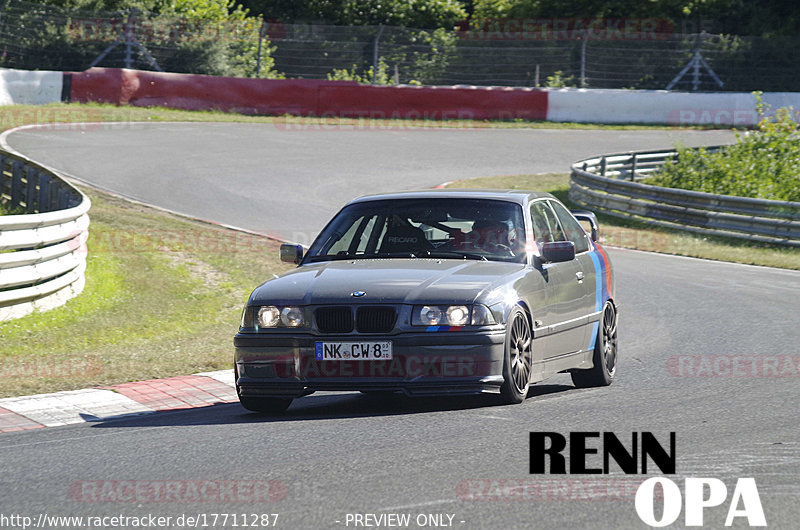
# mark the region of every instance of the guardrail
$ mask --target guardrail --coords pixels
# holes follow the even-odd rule
[[[21,317],[35,310],[46,310],[61,305],[81,292],[85,284],[86,250],[85,245],[88,235],[90,201],[86,196],[50,170],[26,158],[0,150],[0,199],[6,208],[12,209],[14,215],[0,215],[0,321]]]
[[[738,238],[753,241],[800,247],[800,203],[730,196],[649,185],[637,182],[660,168],[679,154],[675,151],[646,151],[631,153],[608,155],[582,160],[573,164],[569,194],[570,200],[583,206],[613,216],[637,220],[659,226],[684,230],[703,234]],[[721,147],[717,146],[706,149],[716,150]]]

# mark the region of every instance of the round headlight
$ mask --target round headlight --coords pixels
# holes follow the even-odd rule
[[[457,306],[449,306],[446,312],[448,321],[450,325],[457,326],[462,326],[467,324],[469,313],[469,309],[465,306],[459,305]]]
[[[280,312],[276,306],[263,306],[258,309],[257,317],[258,327],[273,328],[277,326],[280,318]]]
[[[285,326],[292,327],[298,327],[302,325],[304,320],[303,315],[302,309],[298,307],[285,307],[281,312],[280,316],[282,321]]]
[[[440,308],[435,306],[423,306],[420,312],[420,318],[423,324],[428,325],[437,325],[441,322],[442,318],[442,312]]]

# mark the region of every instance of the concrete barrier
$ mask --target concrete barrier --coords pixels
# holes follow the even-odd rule
[[[681,125],[725,125],[748,126],[756,124],[755,99],[750,93],[693,93],[662,91],[568,89],[558,89],[550,92],[547,121],[615,124],[628,123]]]
[[[0,69],[0,105],[27,104],[39,105],[58,102],[62,99],[63,76],[62,72],[48,71],[31,71],[8,69]]]
[[[724,92],[702,93],[676,92],[659,90],[556,89],[549,92],[547,121],[568,122],[622,124],[627,123],[727,127],[733,126],[746,127],[755,125],[758,121],[755,96],[750,93]],[[800,111],[800,93],[764,93],[763,102],[771,107],[771,111],[781,107],[793,107]]]

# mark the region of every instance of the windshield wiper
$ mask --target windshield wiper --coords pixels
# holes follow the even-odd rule
[[[381,259],[394,258],[419,258],[414,252],[396,252],[394,253],[368,254],[333,254],[309,256],[308,259],[311,262],[343,260]]]
[[[439,258],[452,258],[469,259],[481,261],[489,261],[485,255],[475,253],[455,251],[434,250],[432,251],[425,251],[424,257]]]
[[[374,254],[357,254],[353,255],[341,253],[342,254],[317,255],[308,257],[308,262],[351,260],[374,259],[409,258],[433,258],[458,259],[482,261],[491,261],[484,255],[470,252],[435,250],[424,250],[416,252],[398,252]]]
[[[383,258],[418,258],[419,256],[413,252],[409,251],[407,252],[401,252],[383,253],[371,255],[367,256],[370,258],[382,259]]]
[[[308,259],[310,262],[327,261],[343,260],[354,259],[358,259],[354,256],[352,256],[345,254],[334,254],[330,255],[321,255],[309,256]]]

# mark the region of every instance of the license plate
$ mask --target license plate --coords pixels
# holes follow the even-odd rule
[[[392,343],[389,341],[381,342],[315,342],[315,358],[318,360],[354,360],[359,361],[392,360]]]

